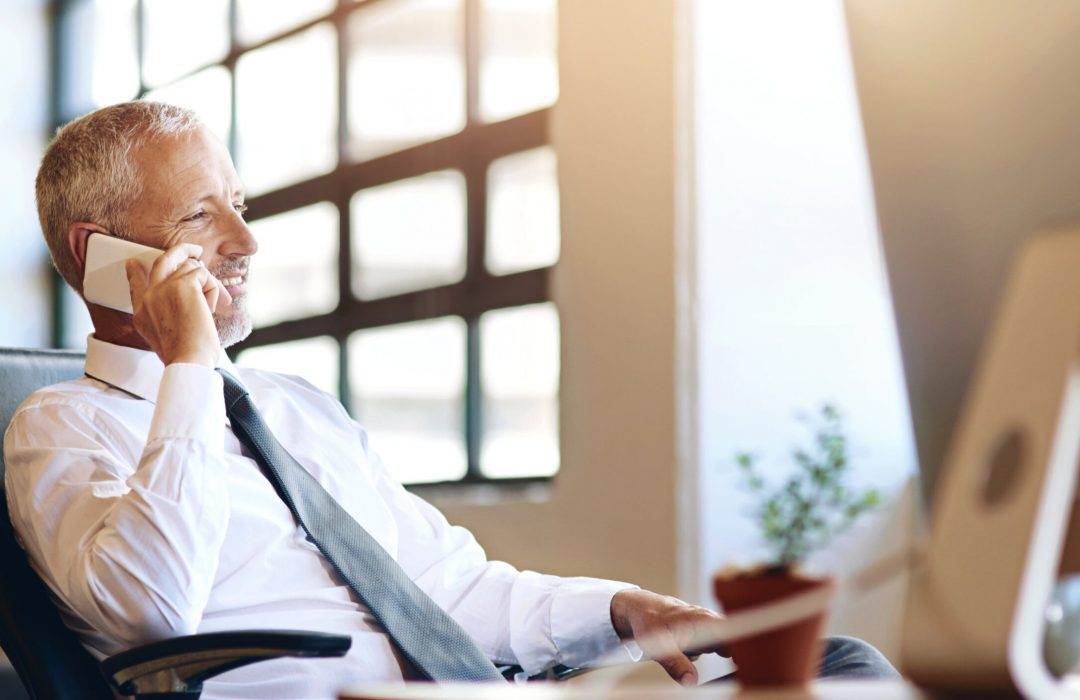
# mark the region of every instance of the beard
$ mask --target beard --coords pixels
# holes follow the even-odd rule
[[[227,348],[245,339],[252,332],[253,324],[251,317],[246,307],[246,294],[233,300],[231,305],[226,307],[219,313],[215,313],[213,317],[222,348]]]
[[[250,314],[247,308],[247,296],[246,292],[233,299],[231,304],[227,306],[219,305],[213,316],[222,349],[227,348],[245,339],[252,332],[253,324]],[[237,257],[231,259],[211,272],[217,279],[223,279],[235,275],[242,275],[247,278],[250,257]]]

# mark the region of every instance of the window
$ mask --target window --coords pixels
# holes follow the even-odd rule
[[[104,104],[142,96],[192,107],[229,146],[249,193],[249,219],[261,246],[252,269],[254,333],[236,349],[240,363],[303,374],[320,388],[333,391],[365,426],[388,467],[407,483],[547,478],[558,470],[558,313],[549,299],[548,278],[559,252],[559,211],[555,153],[548,144],[549,109],[558,97],[556,0],[306,0],[71,0],[59,3],[55,28],[62,48],[55,87],[57,124]],[[58,295],[58,344],[79,345],[86,326],[70,296]]]

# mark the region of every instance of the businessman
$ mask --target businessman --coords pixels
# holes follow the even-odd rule
[[[488,559],[474,538],[394,481],[367,443],[367,435],[335,401],[299,378],[236,368],[222,351],[250,333],[248,271],[258,245],[243,219],[245,195],[227,151],[189,111],[161,103],[131,102],[100,109],[63,127],[45,153],[36,183],[39,217],[55,267],[80,294],[88,237],[95,233],[129,239],[164,251],[151,266],[127,262],[133,315],[87,303],[95,331],[88,340],[85,377],[37,392],[20,407],[5,438],[6,484],[12,521],[34,567],[49,586],[67,623],[98,658],[168,636],[233,629],[286,628],[350,634],[354,645],[342,659],[279,659],[233,670],[206,684],[204,697],[327,698],[348,684],[402,680],[499,680],[495,665],[516,663],[532,675],[558,664],[584,666],[652,657],[681,684],[696,684],[698,674],[685,652],[695,634],[718,619],[714,612],[619,582],[541,575]],[[831,643],[827,674],[893,673],[873,649],[855,642]]]

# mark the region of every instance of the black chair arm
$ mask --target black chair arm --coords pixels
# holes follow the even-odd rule
[[[206,633],[171,638],[131,649],[112,656],[101,662],[102,671],[115,689],[122,695],[163,700],[174,698],[199,698],[203,681],[218,674],[251,663],[285,656],[308,657],[341,657],[352,647],[350,636],[311,632],[259,630]]]
[[[527,677],[529,681],[563,681],[590,672],[591,668],[570,667],[562,665],[557,665],[539,674]],[[497,666],[499,672],[509,681],[514,681],[518,674],[523,672],[522,666],[516,665],[509,665],[507,666]]]

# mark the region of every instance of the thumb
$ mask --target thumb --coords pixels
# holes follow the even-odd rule
[[[697,670],[689,658],[680,653],[655,659],[659,663],[669,675],[673,679],[681,685],[686,686],[693,686],[697,685],[698,677]]]
[[[137,259],[132,258],[127,260],[125,264],[125,270],[129,285],[133,309],[137,309],[141,304],[141,299],[148,285],[148,273],[142,265]]]

